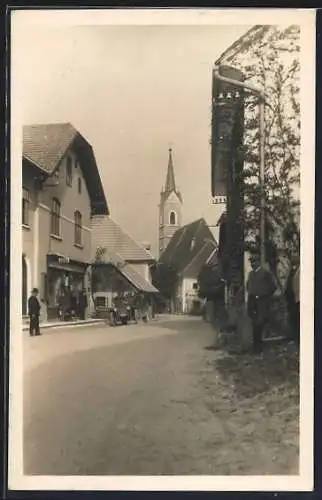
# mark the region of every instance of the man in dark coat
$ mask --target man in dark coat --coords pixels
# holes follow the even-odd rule
[[[294,339],[298,339],[299,327],[299,323],[298,310],[297,303],[295,298],[294,285],[293,287],[294,277],[299,267],[299,260],[297,256],[292,258],[292,266],[288,278],[285,291],[285,297],[287,305],[290,327],[290,337]]]
[[[260,259],[258,253],[253,253],[250,259],[252,269],[249,275],[247,284],[248,300],[248,314],[252,321],[253,327],[253,346],[256,353],[260,352],[262,349],[262,337],[264,328],[269,320],[271,298],[276,289],[276,284],[272,274],[270,272],[260,265]]]
[[[87,306],[87,299],[86,290],[84,289],[80,292],[79,296],[79,300],[78,304],[79,310],[79,316],[81,320],[85,320],[85,313]]]
[[[37,288],[33,288],[30,298],[28,300],[28,312],[30,319],[30,326],[29,333],[30,331],[30,336],[36,336],[40,335],[39,319],[41,306],[40,305],[38,298],[38,294],[39,292]]]

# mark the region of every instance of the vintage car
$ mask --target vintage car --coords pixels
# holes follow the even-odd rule
[[[124,297],[116,297],[113,299],[111,307],[109,309],[109,321],[111,326],[114,326],[118,324],[126,324],[131,321],[138,322],[138,316],[136,307],[132,298],[128,296]]]

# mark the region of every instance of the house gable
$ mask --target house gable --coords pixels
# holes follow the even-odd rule
[[[106,248],[107,252],[116,254],[124,261],[132,263],[150,263],[154,262],[153,255],[137,242],[125,231],[109,216],[95,216],[92,220],[92,259],[95,259],[96,251],[98,247]]]
[[[52,184],[58,178],[57,171],[61,166],[71,148],[76,155],[86,183],[91,203],[91,210],[93,214],[97,213],[108,214],[108,207],[96,162],[94,154],[91,146],[83,136],[69,123],[62,124],[30,125],[23,127],[23,157],[36,166],[41,173],[42,179],[45,182],[49,176]]]

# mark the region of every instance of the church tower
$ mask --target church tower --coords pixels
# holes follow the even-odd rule
[[[182,202],[183,202],[181,194],[176,187],[173,162],[172,153],[172,149],[169,149],[169,155],[167,173],[165,186],[160,195],[159,216],[159,256],[163,253],[177,229],[181,227],[182,221]]]

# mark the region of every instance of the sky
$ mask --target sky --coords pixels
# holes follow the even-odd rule
[[[111,216],[139,242],[149,242],[156,255],[158,232],[158,207],[161,189],[165,181],[168,158],[168,148],[172,147],[176,181],[183,197],[183,224],[204,217],[209,225],[215,225],[222,209],[212,204],[210,178],[211,73],[214,62],[234,41],[245,33],[251,26],[199,25],[191,26],[52,26],[25,26],[15,38],[16,83],[20,89],[23,124],[71,122],[92,145],[109,205]]]

